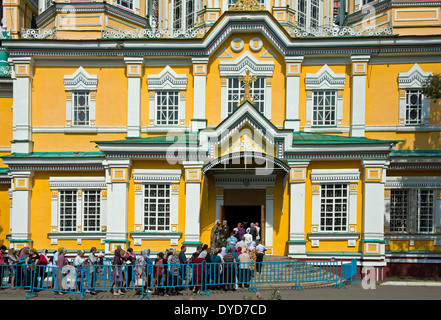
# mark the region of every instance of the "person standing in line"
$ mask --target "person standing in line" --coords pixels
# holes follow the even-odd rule
[[[90,285],[90,291],[88,288],[85,292],[95,295],[97,294],[95,290],[96,279],[97,269],[98,258],[96,254],[97,251],[96,247],[91,247],[88,259],[89,263]]]
[[[136,256],[132,248],[128,248],[126,253],[125,253],[124,257],[127,262],[126,269],[127,279],[126,283],[126,287],[131,287],[132,279],[133,281],[135,268],[134,266],[136,262]]]
[[[180,271],[179,253],[176,251],[171,251],[171,253],[168,258],[167,261],[169,276],[169,280],[168,284],[167,293],[171,295],[178,295],[180,294],[178,290],[179,282],[179,269]]]
[[[220,248],[225,247],[227,246],[227,242],[225,237],[224,239],[224,235],[221,233],[218,240],[217,240],[215,244],[215,248]]]
[[[216,241],[217,241],[219,237],[220,227],[220,222],[221,221],[217,220],[211,231],[210,242],[210,247],[213,248],[215,247]]]
[[[34,248],[32,248],[28,257],[25,262],[26,266],[27,280],[27,286],[32,286],[32,285],[37,288],[38,288],[38,274],[39,256],[38,251]]]
[[[180,268],[181,268],[180,272],[182,279],[183,283],[187,281],[187,270],[189,259],[190,258],[187,258],[185,253],[187,248],[185,247],[187,246],[183,245],[181,246],[181,250],[179,254]]]
[[[240,279],[239,283],[241,283],[243,289],[246,285],[248,288],[249,284],[249,279],[250,265],[251,261],[248,248],[246,248],[245,251],[240,254],[239,257],[240,266],[239,271],[240,271],[239,278]]]
[[[235,236],[234,232],[233,231],[230,235],[230,236],[227,240],[227,245],[234,246],[235,246],[238,241],[236,237]]]
[[[257,255],[257,260],[256,258],[257,266],[257,272],[260,272],[261,270],[261,266],[263,259],[264,256],[267,249],[264,245],[260,243],[260,241],[259,240],[257,247],[256,245]]]
[[[221,228],[220,232],[223,236],[224,239],[227,239],[228,238],[230,234],[230,230],[228,224],[227,225],[227,220],[223,220],[222,228]]]
[[[39,269],[39,276],[41,284],[41,288],[42,287],[44,286],[44,282],[47,276],[47,267],[49,263],[47,255],[48,251],[47,249],[43,249],[43,250],[39,257],[40,265],[41,266]]]
[[[252,236],[250,233],[250,228],[247,228],[246,230],[246,234],[244,236],[244,241],[246,245],[247,249],[249,247],[252,241],[253,241]]]
[[[253,241],[256,241],[256,235],[257,237],[256,233],[257,231],[255,227],[253,222],[251,223],[250,224],[250,228],[249,226],[251,236],[252,236]]]
[[[112,264],[111,285],[112,288],[115,287],[115,289],[113,289],[113,295],[115,296],[122,295],[125,293],[121,291],[122,284],[124,280],[124,275],[122,271],[124,260],[123,258],[125,253],[124,250],[119,247],[115,250]]]
[[[223,269],[223,280],[224,282],[225,280],[226,284],[225,290],[229,289],[234,291],[236,290],[233,286],[233,284],[235,284],[236,275],[235,268],[235,264],[237,261],[232,253],[232,248],[228,248],[227,250],[227,254],[223,257],[224,262]]]
[[[84,279],[86,274],[84,266],[86,259],[84,256],[84,250],[77,250],[77,255],[74,260],[74,266],[76,269],[77,275],[76,279],[77,283],[77,291],[80,292],[82,291]]]
[[[68,266],[68,261],[65,256],[68,250],[64,248],[63,247],[59,253],[57,260],[56,277],[56,290],[60,290],[59,291],[55,291],[56,294],[62,295],[64,293],[60,291],[63,289],[62,288],[62,279],[63,273],[62,275],[63,270],[62,270],[67,264]]]
[[[205,287],[205,277],[206,261],[207,251],[203,250],[202,250],[198,257],[197,257],[193,260],[194,264],[193,269],[193,276],[195,287],[194,285],[193,291],[194,293],[198,293],[201,289],[203,292],[206,288]]]
[[[257,221],[254,225],[254,226],[256,229],[256,240],[259,241],[260,241],[260,227],[258,222]]]
[[[15,286],[15,280],[17,272],[17,264],[19,259],[16,251],[14,248],[10,248],[8,252],[8,262],[10,266],[9,269],[10,269],[11,277],[11,287],[14,288]]]
[[[5,262],[5,256],[6,246],[2,245],[0,248],[0,288],[3,288],[3,281],[4,269],[6,265]]]

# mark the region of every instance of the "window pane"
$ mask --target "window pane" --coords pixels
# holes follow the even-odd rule
[[[100,202],[101,190],[84,190],[83,195],[83,231],[87,232],[88,231],[100,231]]]
[[[238,77],[231,77],[227,79],[228,115],[234,112],[237,108],[237,103],[239,103],[241,98],[245,92],[243,83],[239,81]],[[257,110],[263,114],[265,110],[265,103],[265,77],[258,77],[256,81],[252,82],[250,86],[250,94],[254,99],[255,106]]]
[[[76,232],[76,218],[77,194],[77,190],[60,190],[59,193],[59,220],[60,232]]]
[[[170,184],[146,184],[144,187],[144,231],[166,231],[170,230],[169,219],[165,219],[164,217],[169,217],[170,213]]]
[[[88,126],[89,124],[89,92],[85,92],[77,91],[79,92],[74,92],[72,93],[73,97],[73,125],[78,126]]]
[[[313,91],[313,126],[336,126],[336,111],[337,91]]]
[[[156,91],[156,101],[157,115],[156,124],[161,125],[178,125],[178,121],[179,121],[178,117],[179,99],[179,91]]]
[[[322,184],[321,187],[321,212],[320,227],[321,231],[347,231],[347,214],[348,192],[347,194],[348,185],[344,184]]]

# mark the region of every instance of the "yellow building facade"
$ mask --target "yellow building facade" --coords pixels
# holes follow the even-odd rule
[[[441,72],[439,25],[427,12],[440,12],[440,2],[401,4],[394,0],[364,3],[350,2],[344,16],[349,26],[334,25],[334,1],[242,1],[227,3],[220,1],[133,1],[105,2],[38,2],[37,28],[14,32],[4,24],[2,51],[5,57],[0,85],[1,128],[0,211],[0,235],[4,245],[17,248],[28,246],[51,251],[63,246],[71,252],[95,247],[110,254],[119,245],[139,251],[148,248],[154,252],[186,245],[190,254],[199,244],[210,243],[211,230],[217,220],[227,220],[231,230],[241,223],[259,222],[261,239],[271,255],[285,255],[297,259],[318,260],[358,258],[359,266],[374,266],[380,279],[389,274],[409,275],[416,265],[424,275],[441,274],[437,266],[441,253],[441,201],[440,102],[425,97],[420,89],[431,75]],[[353,15],[374,5],[389,10],[388,16],[406,17],[400,14],[411,11],[422,16],[408,20],[406,30],[390,23],[386,27],[366,17],[362,30]]]

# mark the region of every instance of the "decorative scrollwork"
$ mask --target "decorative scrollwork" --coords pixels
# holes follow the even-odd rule
[[[56,36],[56,28],[51,28],[53,29],[22,29],[21,34],[21,38],[26,39],[42,39],[55,38]]]
[[[201,28],[200,29],[186,30],[178,30],[174,31],[164,30],[138,29],[117,30],[103,29],[101,34],[102,38],[115,38],[119,39],[140,38],[156,39],[165,38],[202,38],[205,34],[205,29]]]
[[[384,27],[320,27],[303,29],[290,27],[287,28],[288,33],[293,37],[302,37],[300,38],[309,37],[339,37],[362,36],[368,36],[393,35],[393,28],[390,26],[386,26]]]

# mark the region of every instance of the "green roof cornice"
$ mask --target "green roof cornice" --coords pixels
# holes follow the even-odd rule
[[[441,157],[441,150],[395,150],[388,154],[392,157]]]
[[[165,136],[157,136],[141,138],[127,138],[123,140],[114,140],[94,141],[90,141],[98,144],[172,144],[178,142],[183,143],[187,143],[191,142],[198,143],[198,133],[178,133],[174,134]]]
[[[61,158],[59,157],[66,158],[89,158],[104,157],[104,154],[101,152],[35,152],[31,153],[12,153],[9,155],[3,156],[0,158]]]
[[[370,139],[363,137],[350,137],[344,136],[332,135],[313,133],[295,132],[293,135],[293,144],[373,144],[396,143],[401,142],[401,140],[386,140]]]

